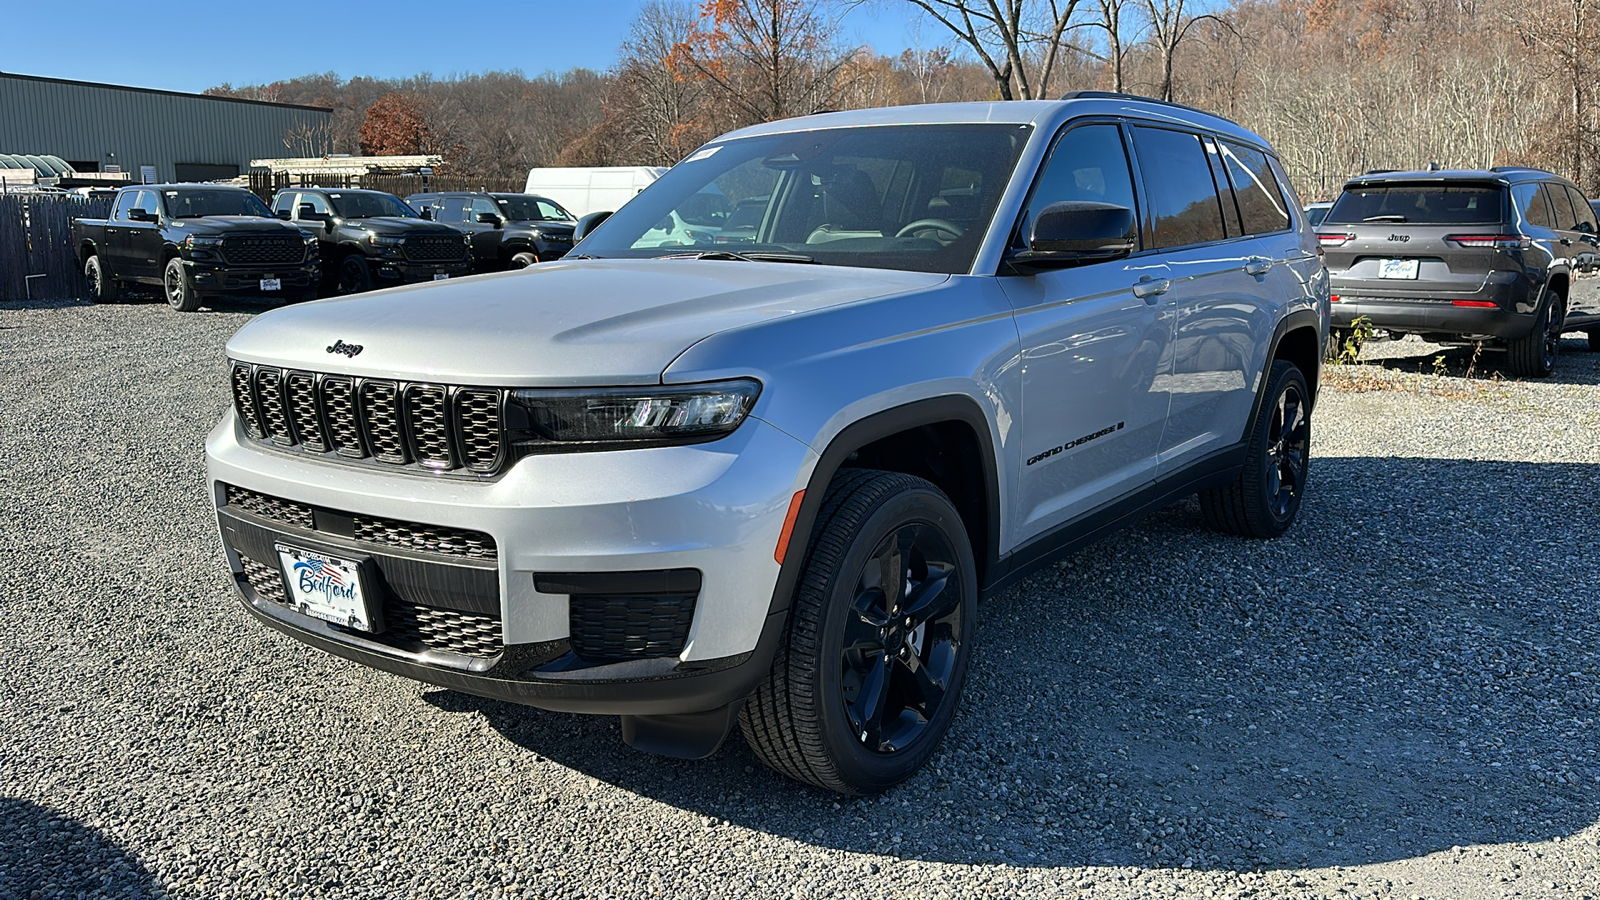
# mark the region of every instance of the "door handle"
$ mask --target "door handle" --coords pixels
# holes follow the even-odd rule
[[[1133,285],[1132,290],[1135,297],[1149,301],[1153,298],[1164,294],[1170,289],[1171,283],[1169,279],[1157,279],[1152,276],[1146,275]]]
[[[1244,266],[1244,270],[1247,274],[1255,276],[1265,275],[1271,270],[1274,264],[1273,260],[1262,257],[1250,257],[1246,262]]]
[[[1560,239],[1560,244],[1564,246],[1570,246],[1572,242],[1569,238],[1564,237]]]

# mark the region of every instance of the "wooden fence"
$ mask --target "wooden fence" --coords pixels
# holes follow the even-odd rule
[[[268,203],[277,191],[292,187],[361,188],[384,191],[403,198],[409,195],[424,192],[461,191],[522,192],[526,178],[498,178],[467,175],[436,175],[425,178],[416,174],[370,174],[360,175],[280,173],[258,171],[249,173],[250,189]]]
[[[71,239],[71,221],[75,218],[106,218],[110,213],[112,202],[109,198],[88,199],[72,195],[36,193],[0,193],[0,301],[31,299],[59,300],[87,297],[87,290]]]

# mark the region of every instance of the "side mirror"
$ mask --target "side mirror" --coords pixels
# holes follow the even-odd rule
[[[431,221],[435,219],[433,208],[430,206],[424,206],[419,212],[419,216],[423,219]]]
[[[292,220],[291,211],[286,209],[281,209],[274,212],[274,216],[278,219],[285,221]]]
[[[504,221],[502,217],[495,213],[481,212],[476,214],[475,221],[480,224],[488,224],[500,229]]]
[[[1137,242],[1134,212],[1124,207],[1091,201],[1065,201],[1047,205],[1035,218],[1029,241],[1029,249],[1013,255],[1012,262],[1033,267],[1063,267],[1119,259],[1133,252]]]
[[[312,204],[301,203],[298,207],[298,218],[307,221],[318,221],[325,222],[331,220],[328,213],[317,211]]]
[[[127,214],[130,221],[143,222],[147,223],[156,222],[157,218],[156,214],[142,208],[135,207],[128,210]]]
[[[575,243],[583,239],[614,213],[610,211],[600,211],[587,214],[579,218],[575,227],[573,238]]]

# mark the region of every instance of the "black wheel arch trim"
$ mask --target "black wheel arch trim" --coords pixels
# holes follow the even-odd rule
[[[977,436],[984,483],[985,547],[974,547],[974,558],[980,561],[985,577],[979,578],[980,592],[998,557],[1000,519],[998,467],[990,423],[977,401],[967,395],[953,394],[923,399],[872,414],[845,427],[831,439],[809,477],[768,610],[768,616],[785,616],[805,561],[805,550],[816,523],[828,485],[853,452],[875,441],[922,426],[954,421],[971,427]]]
[[[1269,387],[1272,364],[1277,358],[1282,341],[1291,331],[1307,327],[1317,333],[1319,341],[1318,366],[1326,349],[1322,343],[1327,337],[1321,332],[1322,320],[1316,310],[1302,309],[1293,312],[1281,319],[1275,327],[1269,350],[1259,375],[1260,379],[1249,417],[1246,421],[1240,439],[1241,443],[1248,440],[1250,431],[1265,399],[1265,394]],[[1319,373],[1302,373],[1310,387],[1309,407],[1314,411],[1321,380]]]

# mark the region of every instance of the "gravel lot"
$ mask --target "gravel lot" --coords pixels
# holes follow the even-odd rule
[[[253,623],[232,597],[203,486],[201,439],[227,403],[222,344],[259,306],[178,316],[155,302],[106,307],[0,304],[0,732],[0,896],[364,897],[911,896],[1600,898],[1600,560],[1593,535],[1600,487],[1600,358],[1570,341],[1555,379],[1532,384],[1497,379],[1496,359],[1446,351],[1444,378],[1431,374],[1438,349],[1414,341],[1369,346],[1373,367],[1339,374],[1316,414],[1314,481],[1297,528],[1272,544],[1201,533],[1194,504],[1174,507],[1038,576],[980,609],[980,648],[954,734],[920,777],[879,799],[841,801],[766,772],[737,738],[708,762],[688,763],[643,756],[622,745],[615,720],[538,712],[429,687],[325,656]]]

